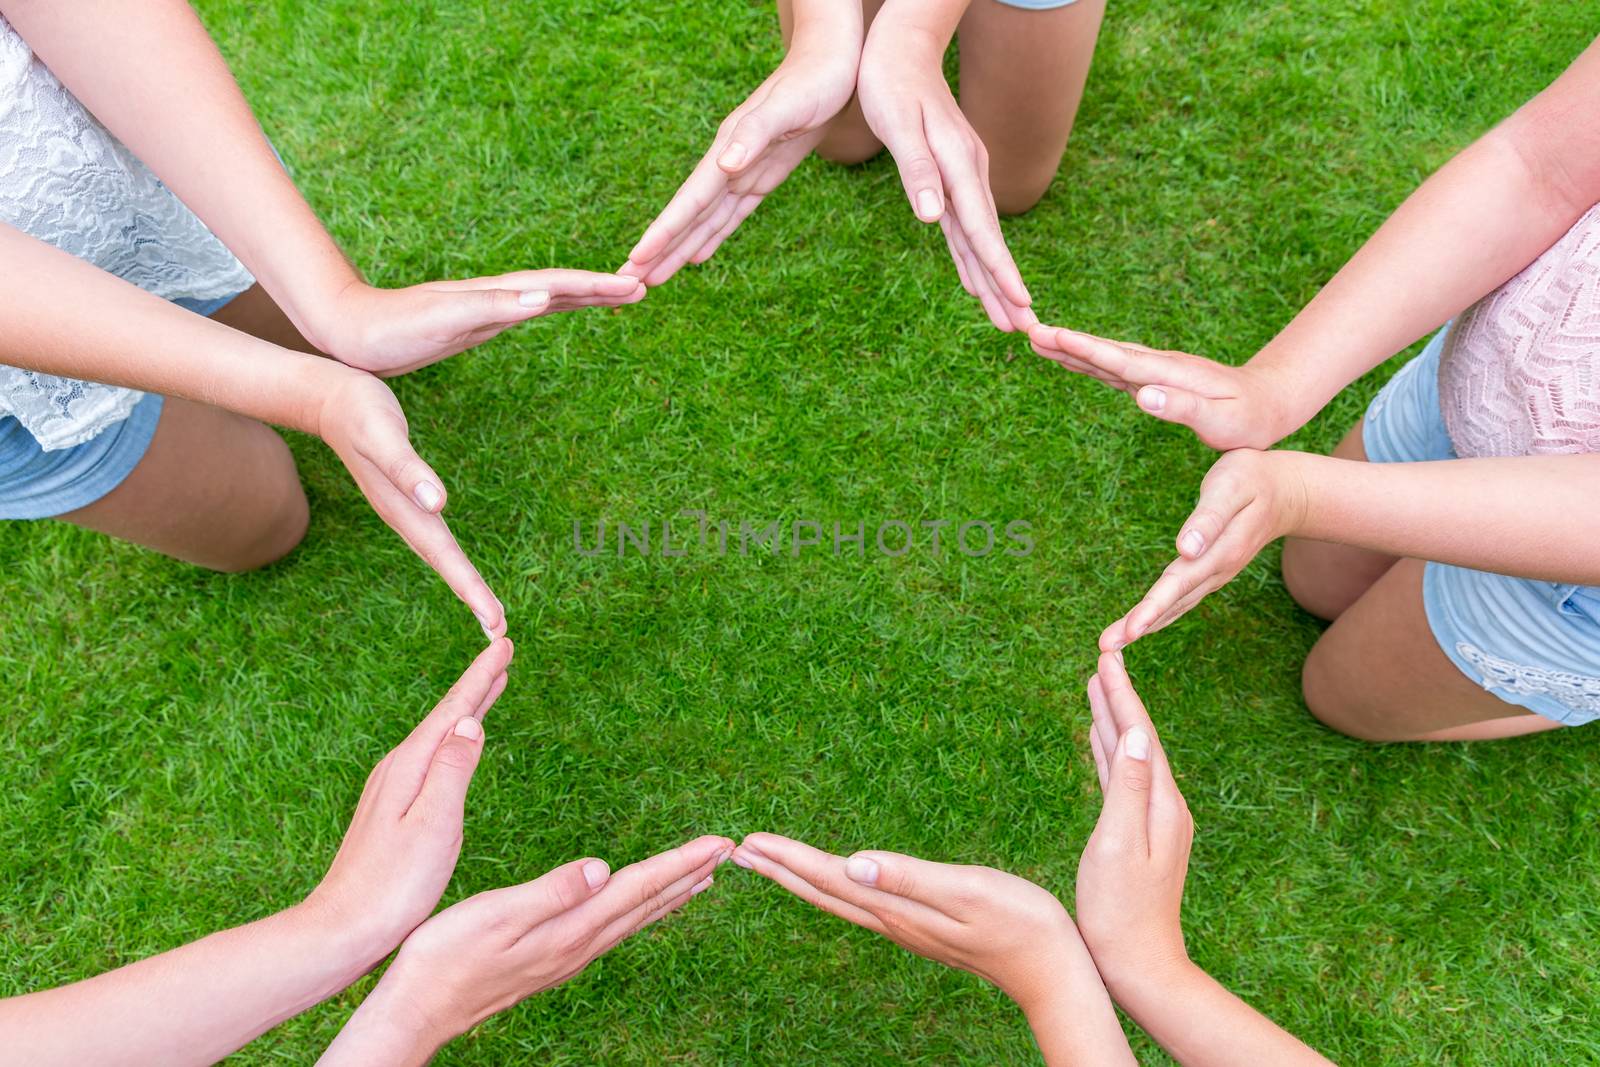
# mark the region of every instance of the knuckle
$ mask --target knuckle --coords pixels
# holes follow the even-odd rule
[[[436,755],[435,760],[436,765],[450,769],[461,770],[470,769],[475,763],[474,753],[465,744],[449,744],[442,747]]]

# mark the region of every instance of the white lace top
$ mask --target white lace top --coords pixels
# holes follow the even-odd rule
[[[1514,456],[1600,452],[1600,204],[1582,216],[1563,237],[1518,274],[1460,316],[1447,335],[1439,364],[1440,404],[1454,449],[1460,457]]]
[[[163,298],[215,299],[242,292],[254,279],[213,234],[67,91],[5,19],[0,16],[0,221],[68,252]],[[13,414],[47,451],[84,442],[126,416],[143,394],[131,390],[0,366],[0,417]]]

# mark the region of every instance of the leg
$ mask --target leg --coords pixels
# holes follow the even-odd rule
[[[1081,100],[1106,0],[1080,0],[1062,7],[1038,11],[1022,9],[993,0],[973,0],[960,25],[960,104],[990,154],[991,188],[1001,214],[1019,214],[1028,211],[1041,198],[1058,171]]]
[[[1304,610],[1323,619],[1336,620],[1397,562],[1396,557],[1352,546],[1293,538],[1285,540],[1281,567],[1283,580],[1291,595]],[[1337,458],[1366,461],[1361,422],[1357,423],[1332,453]]]
[[[1302,683],[1306,704],[1319,720],[1341,733],[1371,741],[1460,741],[1504,738],[1556,728],[1561,724],[1500,700],[1465,677],[1438,647],[1425,617],[1422,595],[1423,561],[1404,558],[1390,567],[1348,609],[1344,611],[1313,648],[1303,668]]]
[[[867,124],[857,96],[853,93],[845,108],[831,121],[816,153],[827,161],[845,165],[854,165],[872,159],[882,151],[884,146]],[[786,47],[791,39],[794,21],[793,14],[793,0],[778,0],[778,9],[782,34]],[[870,26],[884,0],[862,0],[864,24]]]
[[[211,406],[169,397],[165,402],[154,437],[139,464],[117,488],[94,503],[59,517],[64,521],[148,547],[163,554],[213,570],[236,572],[262,567],[288,554],[303,538],[308,522],[308,507],[291,453],[282,438],[267,425]],[[254,286],[218,311],[214,319],[283,346],[314,351],[260,286]]]

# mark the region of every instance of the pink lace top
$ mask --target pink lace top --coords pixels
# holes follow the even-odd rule
[[[1600,452],[1600,207],[1599,203],[1582,216],[1567,233],[1526,268],[1462,314],[1448,333],[1439,363],[1440,400],[1446,426],[1457,455],[1463,458]]]

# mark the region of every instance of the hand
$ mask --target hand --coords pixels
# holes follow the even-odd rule
[[[357,280],[335,295],[314,322],[305,324],[306,338],[321,350],[350,366],[386,377],[408,373],[485,342],[514,325],[540,316],[579,308],[637,303],[646,293],[638,278],[576,270],[549,269],[516,272],[492,277],[431,282],[400,289],[378,289]]]
[[[805,44],[799,35],[784,62],[753,94],[723,121],[710,148],[664,210],[647,229],[618,273],[639,278],[650,287],[665,283],[686,263],[702,264],[821,141],[828,123],[845,107],[854,89],[860,46],[860,8],[856,8],[854,39],[846,33],[831,35],[825,43]]]
[[[1155,350],[1129,342],[1118,342],[1038,323],[1028,332],[1035,353],[1133,396],[1141,410],[1159,419],[1187,426],[1208,446],[1222,451],[1244,447],[1266,449],[1307,421],[1313,412],[1301,417],[1290,410],[1293,389],[1251,364],[1235,367],[1183,352]]]
[[[880,16],[875,22],[862,57],[857,90],[866,122],[895,158],[905,190],[917,218],[926,223],[939,222],[964,289],[979,300],[994,325],[1002,331],[1027,330],[1039,321],[1029,307],[1032,300],[1005,242],[990,186],[988,152],[955,101],[942,71],[943,49],[908,32]]]
[[[432,913],[451,877],[462,844],[465,797],[484,745],[481,718],[504,690],[513,650],[510,640],[500,639],[486,647],[429,715],[375,766],[368,778],[345,837],[324,879],[305,901],[307,911],[344,928],[366,931],[371,950],[368,966],[384,956]]]
[[[1103,651],[1114,651],[1175,621],[1203,598],[1235,577],[1267,544],[1298,529],[1306,511],[1306,487],[1296,464],[1297,452],[1239,449],[1223,454],[1203,479],[1198,505],[1180,529],[1176,542],[1179,555],[1134,608],[1103,631],[1098,644]]]
[[[1002,990],[1026,1012],[1041,1011],[1066,974],[1088,963],[1078,931],[1063,905],[1045,889],[1016,876],[992,868],[935,863],[891,852],[868,851],[841,858],[776,834],[758,833],[746,837],[733,854],[733,862],[767,877],[814,906],[884,936],[919,955],[980,976]]]
[[[332,380],[323,390],[315,422],[319,436],[337,453],[376,512],[437,573],[474,614],[489,641],[506,633],[506,622],[502,604],[456,542],[440,513],[447,501],[443,482],[411,447],[405,416],[389,387],[370,374],[329,364]]]
[[[1075,906],[1085,942],[1114,997],[1122,999],[1130,982],[1159,986],[1163,978],[1189,965],[1180,922],[1181,903],[1194,826],[1148,715],[1127,674],[1120,654],[1104,653],[1087,689],[1092,716],[1091,747],[1104,799],[1101,815],[1079,862]]]
[[[605,862],[594,858],[572,861],[526,884],[481,893],[440,912],[410,935],[379,983],[329,1051],[323,1062],[422,1062],[437,1048],[489,1016],[570,979],[618,942],[678,908],[712,884],[714,870],[734,848],[731,839],[707,835],[611,874]],[[357,1049],[393,1042],[394,1030],[408,1034],[405,1055],[394,1052],[375,1059],[358,1054]]]

